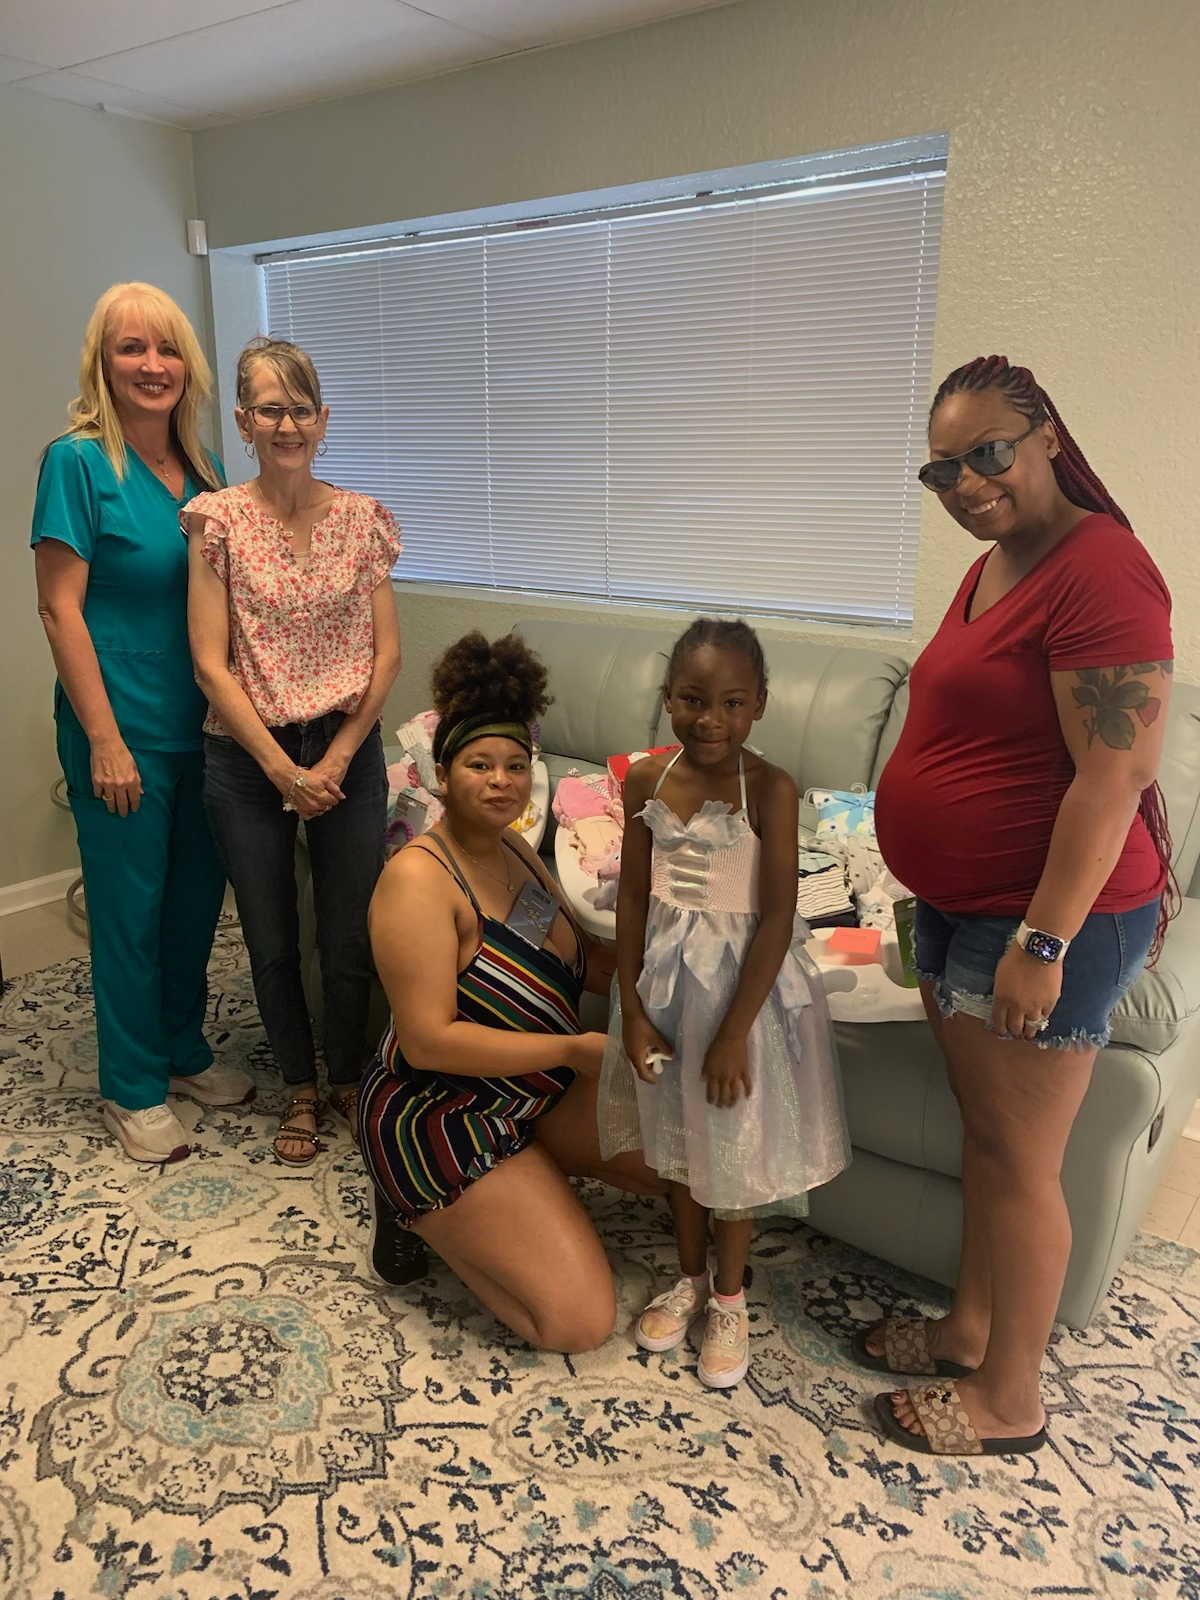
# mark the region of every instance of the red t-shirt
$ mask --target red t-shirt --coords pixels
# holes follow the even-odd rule
[[[965,614],[987,555],[970,567],[941,626],[911,670],[909,709],[899,742],[879,781],[875,817],[879,845],[890,870],[919,897],[944,911],[1023,915],[1041,878],[1056,816],[1075,769],[1060,729],[1049,673],[1171,659],[1170,595],[1149,554],[1134,535],[1105,513],[1087,516],[997,603],[968,624]],[[1113,912],[1134,909],[1160,893],[1166,879],[1153,843],[1139,815],[1094,910]]]

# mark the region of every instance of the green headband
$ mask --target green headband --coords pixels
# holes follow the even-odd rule
[[[520,745],[528,755],[532,755],[532,738],[527,724],[513,720],[497,720],[491,712],[466,717],[448,726],[445,722],[439,723],[433,742],[434,759],[448,770],[454,759],[468,744],[482,738],[491,736],[507,738]]]

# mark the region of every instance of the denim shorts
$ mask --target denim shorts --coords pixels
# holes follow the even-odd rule
[[[1112,1012],[1143,969],[1157,926],[1160,902],[1158,898],[1125,913],[1091,913],[1065,953],[1061,996],[1050,1016],[1048,1029],[1035,1040],[1041,1049],[1101,1048],[1110,1041]],[[959,1012],[980,1018],[991,1029],[995,969],[1012,942],[1021,919],[1015,916],[942,912],[918,898],[914,922],[916,975],[932,984],[939,1009],[945,1018]]]

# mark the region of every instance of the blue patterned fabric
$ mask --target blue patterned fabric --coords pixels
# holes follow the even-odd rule
[[[185,1163],[160,1170],[130,1164],[104,1133],[94,1088],[96,1043],[86,960],[10,982],[0,1013],[0,1592],[14,1600],[395,1600],[989,1600],[1065,1595],[1137,1600],[1200,1595],[1200,1255],[1141,1235],[1088,1332],[1057,1331],[1044,1368],[1051,1443],[1037,1458],[933,1461],[882,1442],[869,1408],[882,1379],[848,1362],[848,1336],[880,1315],[937,1310],[945,1293],[786,1219],[762,1229],[751,1253],[752,1375],[731,1392],[702,1389],[692,1347],[652,1356],[633,1344],[632,1321],[672,1268],[671,1228],[663,1207],[589,1184],[583,1191],[616,1271],[620,1327],[602,1350],[570,1358],[533,1351],[499,1326],[443,1267],[406,1290],[385,1290],[367,1275],[366,1177],[349,1137],[330,1126],[331,1151],[301,1172],[277,1164],[269,1140],[283,1097],[266,1052],[239,941],[221,933],[213,961],[209,1032],[218,1056],[255,1076],[260,1100],[229,1111],[172,1102],[198,1148]]]

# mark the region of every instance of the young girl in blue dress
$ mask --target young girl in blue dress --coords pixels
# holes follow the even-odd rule
[[[807,1213],[807,1191],[833,1178],[849,1156],[832,1033],[819,973],[802,947],[809,930],[796,914],[798,793],[789,775],[744,747],[753,725],[766,709],[766,668],[755,631],[742,621],[700,618],[675,642],[663,691],[679,751],[645,758],[630,768],[624,788],[625,827],[617,916],[619,999],[611,1024],[601,1087],[601,1134],[605,1156],[642,1147],[647,1163],[668,1181],[682,1273],[672,1288],[652,1299],[636,1326],[637,1343],[652,1352],[673,1349],[707,1311],[697,1375],[710,1388],[735,1385],[749,1369],[749,1337],[743,1278],[756,1215]],[[711,1216],[718,1268],[710,1285],[708,1266]]]

